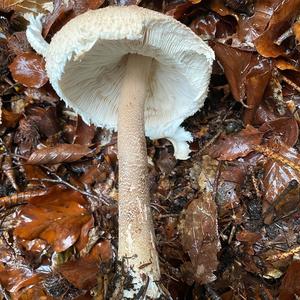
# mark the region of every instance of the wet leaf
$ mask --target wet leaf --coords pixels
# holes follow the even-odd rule
[[[35,299],[44,300],[56,300],[47,294],[44,290],[41,285],[34,285],[34,286],[24,290],[19,293],[19,295],[17,295],[17,298],[13,298],[12,300],[31,300]]]
[[[0,9],[7,10],[7,11],[14,10],[20,13],[45,13],[47,10],[45,8],[44,4],[51,2],[48,0],[3,0],[0,4]]]
[[[246,124],[251,122],[257,108],[261,101],[270,78],[272,62],[253,53],[244,51],[230,47],[230,46],[218,43],[214,43],[212,46],[218,59],[223,67],[233,96],[235,100],[243,103],[247,103],[248,109],[244,118]]]
[[[109,266],[113,255],[112,251],[112,247],[110,241],[106,240],[96,244],[88,255],[82,257],[75,261],[71,261],[63,264],[58,267],[58,271],[71,283],[76,287],[80,289],[89,289],[93,287],[97,284],[97,276],[102,273],[100,269],[104,269],[105,265]],[[77,275],[80,274],[80,276]]]
[[[27,87],[39,88],[47,83],[48,79],[45,68],[45,62],[43,58],[35,53],[27,52],[17,55],[14,59],[11,65],[10,63],[9,68],[15,81],[22,84]]]
[[[59,144],[53,147],[47,147],[36,151],[31,154],[27,162],[27,163],[32,164],[55,164],[65,162],[72,162],[76,161],[92,152],[93,151],[84,145],[74,144]]]
[[[260,131],[265,132],[269,131],[269,135],[267,132],[267,137],[270,143],[278,141],[280,141],[286,145],[292,147],[297,143],[299,134],[299,129],[297,121],[293,118],[279,118],[273,121],[264,123],[260,128]]]
[[[5,267],[7,268],[2,267],[1,269],[0,267],[0,281],[1,285],[5,287],[5,289],[11,292],[16,292],[23,288],[28,286],[33,285],[41,281],[44,275],[35,273],[30,269],[26,267],[19,267],[21,268],[13,267]]]
[[[88,212],[85,207],[87,202],[79,192],[58,187],[54,187],[49,190],[48,194],[40,197],[34,197],[28,201],[29,203],[20,210],[18,217],[20,222],[14,231],[14,234],[22,239],[31,240],[38,238],[45,240],[53,247],[54,251],[59,252],[64,251],[73,245],[80,237],[82,228],[85,224],[90,222],[93,217]]]
[[[291,300],[295,299],[296,296],[300,296],[300,263],[298,260],[294,260],[290,265],[283,279],[280,288],[279,300]]]
[[[278,39],[288,30],[292,23],[294,19],[298,14],[300,5],[300,0],[287,0],[285,1],[280,1],[278,5],[275,8],[272,13],[267,27],[264,31],[255,41],[255,45],[257,50],[262,56],[267,57],[277,57],[285,53],[285,49],[281,46],[281,42],[278,42]],[[278,2],[277,0],[273,2]]]
[[[209,151],[209,155],[220,160],[228,160],[230,161],[240,157],[246,157],[249,153],[253,151],[253,146],[261,143],[263,135],[263,132],[256,129],[250,125],[247,125],[247,127],[236,134],[232,134],[228,135],[222,134],[216,142],[210,147]]]
[[[275,200],[281,200],[277,198],[283,193],[283,200],[286,197],[285,192],[291,182],[295,181],[300,183],[300,173],[297,167],[299,162],[300,156],[296,150],[287,146],[283,144],[276,144],[276,146],[274,145],[272,150],[267,150],[264,154],[268,159],[264,167],[264,173],[263,182],[265,190],[263,208],[264,213]],[[298,200],[299,201],[297,193],[294,198],[297,204]]]

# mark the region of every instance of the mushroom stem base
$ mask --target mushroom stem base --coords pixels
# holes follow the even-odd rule
[[[153,223],[150,208],[149,183],[148,177],[147,158],[147,154],[144,125],[144,110],[145,100],[147,93],[147,84],[152,63],[152,58],[147,57],[135,54],[129,54],[125,75],[122,87],[119,106],[118,125],[118,148],[119,170],[119,244],[118,257],[124,264],[129,273],[134,275],[133,281],[142,281],[146,284],[149,279],[154,282],[160,280],[160,274],[158,256],[156,249]]]

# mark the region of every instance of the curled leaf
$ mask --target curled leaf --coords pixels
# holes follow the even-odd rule
[[[26,163],[33,164],[55,164],[65,162],[72,162],[76,161],[85,156],[91,153],[92,151],[88,146],[76,144],[58,144],[58,145],[37,150],[31,154],[31,155]]]

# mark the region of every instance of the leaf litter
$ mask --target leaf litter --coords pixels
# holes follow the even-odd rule
[[[139,5],[165,13],[184,23],[213,47],[216,57],[208,98],[204,109],[183,123],[193,134],[191,160],[175,161],[170,143],[165,140],[147,141],[151,190],[151,199],[163,284],[174,299],[293,299],[300,296],[299,279],[300,184],[299,149],[299,108],[300,104],[299,55],[300,30],[299,22],[300,4],[298,0],[254,1],[220,0],[196,1],[178,0],[158,1],[154,0],[136,1],[60,1],[7,1],[0,3],[0,167],[0,215],[1,225],[0,248],[0,295],[4,299],[92,299],[92,295],[98,299],[109,299],[113,292],[117,266],[117,175],[118,169],[116,137],[105,129],[86,124],[60,101],[48,82],[43,59],[32,50],[25,36],[26,22],[23,16],[27,12],[44,13],[43,36],[49,40],[69,20],[89,9],[96,9],[109,5]]]

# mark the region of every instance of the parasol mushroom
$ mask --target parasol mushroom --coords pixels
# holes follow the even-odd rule
[[[169,16],[136,6],[126,7],[109,7],[84,13],[68,22],[52,39],[50,44],[46,43],[41,34],[42,27],[41,16],[30,18],[30,25],[27,30],[27,37],[34,49],[45,57],[47,72],[51,83],[59,96],[88,122],[92,122],[97,125],[118,131],[119,187],[119,239],[118,258],[123,261],[132,279],[132,287],[124,292],[123,298],[133,298],[147,282],[146,295],[153,299],[158,298],[161,292],[156,282],[160,280],[160,271],[150,207],[145,134],[152,139],[168,138],[174,146],[174,154],[177,159],[186,159],[190,156],[187,142],[192,140],[191,134],[180,127],[183,120],[192,115],[202,106],[206,97],[214,55],[210,47],[197,36],[187,27]]]

